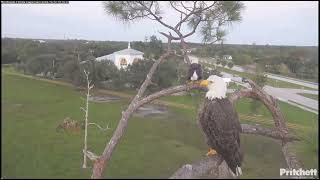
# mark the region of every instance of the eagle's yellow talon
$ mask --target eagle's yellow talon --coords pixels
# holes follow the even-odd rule
[[[205,155],[210,156],[212,156],[218,153],[213,149],[210,148],[207,154]]]

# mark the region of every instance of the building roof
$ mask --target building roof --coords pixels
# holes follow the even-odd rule
[[[233,57],[230,55],[223,55],[223,57]]]
[[[111,54],[106,55],[99,57],[96,58],[96,60],[103,60],[107,59],[113,61],[114,63],[115,59],[115,55],[143,55],[144,53],[134,49],[131,49],[130,45],[130,41],[128,44],[128,48],[126,49],[122,49],[124,50],[117,51]]]
[[[123,55],[143,55],[144,53],[134,49],[126,49],[118,51],[117,51],[112,54]]]
[[[108,54],[110,55],[100,56],[102,57],[98,57],[95,59],[99,61],[102,60],[107,60],[105,59],[110,60],[113,62],[115,61],[115,55],[113,54]]]

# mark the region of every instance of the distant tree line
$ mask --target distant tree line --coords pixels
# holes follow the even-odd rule
[[[198,49],[192,53],[198,56],[205,57],[220,57],[220,61],[218,63],[222,64],[227,65],[227,62],[223,62],[222,57],[224,55],[232,55],[232,61],[235,65],[239,65],[243,66],[248,65],[254,65],[259,64],[264,66],[266,71],[271,73],[280,74],[293,77],[318,81],[318,48],[312,46],[308,47],[286,46],[257,45],[254,44],[250,45],[241,45],[219,44],[214,44],[210,45],[203,46],[197,45],[192,45]]]
[[[135,89],[139,88],[152,64],[164,51],[164,45],[156,36],[152,36],[143,41],[131,42],[131,47],[140,51],[144,52],[145,60],[129,65],[126,70],[118,70],[114,64],[110,61],[95,61],[95,58],[101,56],[112,53],[119,50],[127,48],[127,42],[94,42],[79,40],[46,40],[46,42],[40,42],[36,40],[24,39],[2,38],[2,64],[13,64],[16,69],[26,74],[42,76],[46,78],[50,78],[61,79],[72,83],[78,86],[85,85],[86,79],[83,73],[83,68],[90,72],[90,78],[97,87],[112,89]],[[169,87],[176,84],[180,84],[186,82],[186,76],[188,67],[180,57],[173,55],[160,65],[161,71],[157,71],[148,90],[153,91]],[[204,73],[207,78],[210,73],[218,73],[205,69]]]

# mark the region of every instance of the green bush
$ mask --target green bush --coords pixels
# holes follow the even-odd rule
[[[251,56],[247,54],[242,54],[234,56],[233,61],[236,65],[243,65],[252,64],[253,62],[253,60]]]

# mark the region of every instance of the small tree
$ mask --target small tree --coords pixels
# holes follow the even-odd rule
[[[109,129],[108,125],[107,128],[103,129],[102,127],[95,123],[89,123],[88,117],[89,113],[89,105],[90,91],[94,86],[94,84],[91,85],[91,80],[89,80],[89,74],[91,74],[84,69],[84,73],[86,78],[87,86],[86,91],[87,89],[86,98],[86,108],[81,107],[79,108],[85,112],[84,130],[85,128],[84,143],[84,147],[83,152],[84,156],[83,163],[83,168],[87,168],[87,157],[89,157],[89,159],[94,160],[98,157],[93,153],[87,150],[87,145],[88,127],[89,125],[93,125],[97,126],[100,130],[104,131]]]
[[[217,59],[216,64],[219,64],[217,65],[221,64],[221,60],[219,59]]]
[[[229,62],[227,65],[230,69],[234,66],[232,62]]]
[[[233,62],[238,65],[244,65],[251,64],[253,63],[253,59],[250,55],[246,54],[238,54],[233,58]]]
[[[85,76],[86,74],[87,86],[86,103],[86,107],[85,109],[81,107],[81,108],[85,113],[85,127],[84,144],[84,150],[83,148],[84,155],[83,166],[81,167],[86,168],[87,166],[87,159],[86,159],[87,157],[85,152],[87,152],[87,136],[88,120],[89,104],[90,91],[94,86],[95,85],[90,85],[91,81],[89,79],[89,73],[87,73],[84,69]]]
[[[162,43],[162,41],[157,39],[158,38],[154,35],[153,34],[150,38],[150,41],[148,47],[152,59],[158,59],[160,57],[164,50]]]
[[[264,70],[263,66],[261,66],[257,65],[256,70],[256,72],[252,80],[259,86],[262,88],[263,88],[263,87],[267,81],[267,77],[264,75],[264,71],[262,70]],[[258,110],[261,106],[262,105],[260,101],[253,99],[250,105],[251,113],[255,115],[258,113]]]
[[[222,60],[221,63],[222,66],[225,67],[227,63],[226,60]]]

